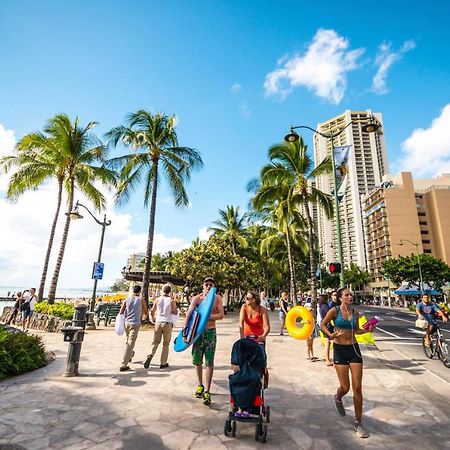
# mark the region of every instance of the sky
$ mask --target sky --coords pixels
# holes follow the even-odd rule
[[[166,185],[162,181],[158,196],[154,252],[181,250],[197,237],[204,238],[219,210],[235,204],[245,213],[249,199],[245,184],[266,164],[268,147],[281,141],[291,125],[314,126],[349,109],[382,112],[390,172],[411,171],[415,177],[430,177],[450,170],[450,32],[450,3],[432,0],[425,5],[417,0],[346,3],[298,1],[195,1],[68,1],[20,0],[0,2],[0,156],[11,154],[17,141],[28,133],[44,129],[46,121],[61,111],[85,124],[94,120],[100,124],[93,130],[100,139],[110,129],[124,122],[128,113],[141,109],[177,116],[177,133],[180,145],[196,148],[204,159],[204,169],[194,173],[188,187],[189,207],[176,209]],[[56,202],[56,187],[51,182],[11,203],[5,196],[10,175],[0,174],[0,286],[38,286]],[[80,194],[75,196],[102,220],[104,213],[112,223],[106,230],[102,260],[105,264],[104,280],[99,281],[98,288],[108,288],[119,276],[129,254],[146,250],[149,210],[143,206],[143,192],[138,189],[126,205],[114,206],[114,192],[105,192],[109,202],[105,211],[96,212]],[[58,288],[90,287],[92,263],[97,257],[101,229],[87,213],[83,220],[72,221]],[[57,236],[47,283],[47,292],[59,244]],[[312,151],[313,134],[306,130],[302,136]],[[128,150],[122,146],[110,151],[110,157],[125,154]]]

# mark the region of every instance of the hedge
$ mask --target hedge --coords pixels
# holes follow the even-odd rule
[[[43,343],[41,337],[22,333],[8,333],[0,324],[0,380],[10,376],[18,375],[44,366],[46,365],[45,348]]]
[[[46,314],[57,317],[67,320],[72,320],[74,313],[74,304],[64,303],[58,302],[50,305],[47,301],[43,301],[35,304],[35,311],[41,313]]]

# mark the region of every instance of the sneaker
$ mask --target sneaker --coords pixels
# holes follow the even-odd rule
[[[122,373],[123,371],[127,371],[131,370],[129,366],[123,366],[119,369]]]
[[[160,369],[164,369],[169,367],[169,364],[167,363],[163,364],[161,364],[160,367]]]
[[[203,396],[204,391],[204,387],[203,385],[199,385],[198,384],[197,389],[195,393],[195,397],[198,398],[202,398]]]
[[[207,391],[206,390],[203,394],[203,404],[209,406],[211,403],[211,394]]]
[[[148,355],[144,363],[144,368],[147,369],[149,368],[153,355]]]
[[[344,408],[342,400],[341,401],[337,400],[337,395],[335,395],[334,398],[335,402],[335,406],[337,411],[339,415],[344,416],[346,415],[345,408]]]
[[[362,425],[361,423],[357,422],[355,422],[354,425],[354,429],[356,432],[358,437],[361,438],[368,438],[369,436],[369,434]]]

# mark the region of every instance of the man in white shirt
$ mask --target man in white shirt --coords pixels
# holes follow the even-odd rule
[[[25,306],[22,308],[22,312],[23,328],[28,329],[29,327],[32,316],[33,316],[35,304],[37,300],[37,296],[35,295],[36,289],[31,287],[30,290],[24,293],[24,302]]]
[[[263,291],[261,291],[260,294],[260,306],[261,306],[267,310],[269,309],[269,303],[265,292]]]

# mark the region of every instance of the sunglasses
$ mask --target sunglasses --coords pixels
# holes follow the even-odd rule
[[[251,300],[255,298],[253,297],[251,297],[247,296],[246,299]]]
[[[204,283],[204,286],[207,287],[213,287],[213,284],[211,283]]]

